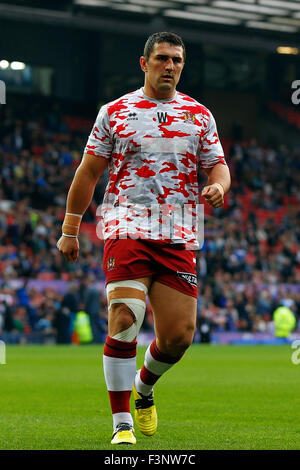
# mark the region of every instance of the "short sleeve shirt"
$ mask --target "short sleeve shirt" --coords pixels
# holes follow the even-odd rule
[[[100,212],[104,239],[122,236],[167,240],[174,243],[187,243],[195,239],[195,209],[199,202],[198,168],[211,168],[218,163],[226,164],[213,115],[207,108],[189,96],[176,91],[173,98],[168,100],[158,100],[147,97],[141,88],[101,107],[85,148],[85,153],[108,159],[109,178]],[[183,217],[184,211],[194,217]]]

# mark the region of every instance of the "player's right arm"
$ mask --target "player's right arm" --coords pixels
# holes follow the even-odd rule
[[[85,153],[79,166],[76,171],[67,196],[66,213],[62,227],[62,235],[57,243],[57,248],[65,257],[69,261],[74,262],[78,259],[79,249],[78,234],[82,216],[89,206],[92,199],[97,181],[104,172],[107,166],[108,162],[106,158]]]

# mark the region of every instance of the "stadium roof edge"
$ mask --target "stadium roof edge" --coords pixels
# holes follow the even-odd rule
[[[0,19],[5,18],[16,21],[37,22],[52,25],[91,30],[114,32],[140,36],[146,36],[157,30],[156,22],[157,18],[147,24],[132,20],[125,19],[92,17],[83,15],[75,15],[70,11],[61,11],[12,5],[10,4],[0,4]],[[240,34],[194,30],[188,27],[169,25],[165,19],[159,18],[159,23],[160,29],[163,27],[168,30],[174,30],[183,37],[187,41],[198,44],[206,43],[234,47],[238,44],[240,49],[256,50],[272,52],[276,52],[276,48],[284,42],[287,45],[300,48],[300,42],[296,43],[292,41],[283,41],[279,38],[267,38],[260,35],[259,32],[253,32],[251,37],[244,36]]]

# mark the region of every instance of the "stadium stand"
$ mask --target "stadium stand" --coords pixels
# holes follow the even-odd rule
[[[0,241],[0,335],[8,342],[72,342],[72,321],[78,309],[87,309],[86,294],[91,285],[98,290],[100,297],[96,339],[100,342],[106,330],[106,306],[103,271],[101,266],[103,242],[96,235],[96,210],[102,199],[107,179],[107,174],[99,180],[92,203],[84,217],[80,236],[81,256],[76,264],[67,263],[55,248],[60,234],[68,186],[79,163],[92,120],[69,115],[64,117],[54,106],[49,114],[42,112],[24,118],[14,115],[8,105],[3,112],[4,125],[1,130],[0,151]],[[214,210],[205,204],[205,240],[198,257],[199,299],[198,314],[210,319],[214,332],[272,332],[272,313],[282,300],[288,298],[294,301],[294,312],[298,320],[300,313],[300,163],[300,149],[282,145],[278,148],[262,147],[253,139],[248,142],[226,142],[227,158],[233,181],[223,209]],[[153,323],[150,306],[143,330],[151,330]]]
[[[285,106],[281,103],[274,102],[270,102],[269,104],[269,108],[278,116],[283,120],[299,129],[300,129],[300,112],[296,111],[295,107],[289,106]]]

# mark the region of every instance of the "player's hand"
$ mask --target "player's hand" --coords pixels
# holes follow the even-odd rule
[[[217,208],[221,207],[224,203],[224,191],[222,185],[218,183],[214,183],[212,184],[204,187],[201,194],[205,199],[212,207]]]
[[[56,245],[58,249],[64,256],[67,260],[71,262],[75,262],[77,260],[79,253],[79,242],[77,236],[76,238],[72,238],[66,237],[62,235],[58,241]]]

